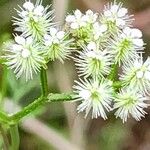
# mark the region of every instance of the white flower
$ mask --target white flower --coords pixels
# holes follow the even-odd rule
[[[39,40],[41,40],[44,35],[45,34],[47,33],[49,29],[52,25],[51,21],[53,20],[52,14],[53,16],[53,11],[51,11],[47,12],[49,8],[49,6],[45,7],[45,8],[41,5],[41,1],[37,1],[37,3],[35,5],[29,1],[27,1],[23,4],[23,8],[20,7],[20,10],[17,10],[17,12],[19,16],[18,18],[16,17],[14,17],[13,23],[16,27],[15,30],[21,32],[22,32],[23,36],[31,36],[36,39]]]
[[[47,33],[44,37],[45,41],[44,45],[45,44],[47,46],[51,46],[53,44],[57,44],[61,43],[61,42],[63,39],[65,35],[65,32],[63,31],[59,31],[55,28],[50,28],[49,36]]]
[[[99,37],[103,36],[103,35],[107,30],[107,25],[103,24],[101,24],[101,25],[97,22],[93,24],[93,30],[94,40],[98,40],[99,38]]]
[[[112,56],[109,52],[105,50],[101,51],[99,50],[95,51],[93,50],[86,49],[83,51],[79,52],[79,54],[78,58],[75,58],[76,65],[78,70],[79,76],[81,76],[90,77],[88,76],[96,77],[100,78],[106,76],[104,75],[108,75],[110,71],[110,67],[112,63]]]
[[[97,13],[93,13],[93,11],[91,10],[87,10],[85,15],[83,16],[88,23],[92,23],[96,22],[97,18],[98,18],[98,14]]]
[[[140,121],[143,116],[144,118],[145,114],[147,114],[144,110],[144,108],[146,108],[150,105],[145,103],[145,101],[148,99],[139,92],[133,88],[131,88],[127,87],[129,88],[123,89],[116,95],[115,100],[114,109],[117,109],[115,113],[116,117],[120,117],[123,121],[124,122],[126,122],[129,117],[131,116],[137,120],[138,121]]]
[[[141,49],[143,47],[144,43],[142,37],[142,33],[139,29],[135,28],[131,28],[127,27],[123,29],[123,33],[121,35],[122,38],[127,38],[131,39],[133,44],[136,48]]]
[[[120,78],[125,86],[129,85],[133,88],[145,93],[149,93],[150,91],[150,60],[149,56],[145,62],[143,62],[142,56],[140,59],[138,59],[131,63],[129,63],[123,66],[123,73]]]
[[[73,41],[74,40],[68,40],[66,35],[64,31],[59,31],[55,28],[50,28],[49,34],[46,34],[44,37],[44,45],[46,46],[45,55],[47,58],[52,60],[59,59],[60,61],[64,61],[62,60],[68,58],[71,53],[71,45]]]
[[[11,69],[13,69],[16,76],[18,78],[25,75],[26,81],[33,78],[33,73],[36,73],[40,71],[41,67],[43,67],[45,64],[46,63],[43,57],[42,52],[38,44],[34,43],[31,37],[29,37],[26,39],[20,36],[16,36],[15,39],[15,44],[10,45],[9,49],[6,50],[6,53],[4,57],[5,57],[7,61],[6,62],[5,64]]]
[[[87,18],[80,12],[81,11],[77,9],[76,11],[75,9],[74,15],[70,15],[66,16],[66,21],[68,25],[69,25],[71,29],[80,29],[78,28],[86,26],[87,22]]]
[[[97,45],[94,41],[90,41],[88,45],[87,44],[87,49],[90,50],[95,50],[93,51],[97,50]]]
[[[102,18],[101,22],[102,20],[102,22],[107,24],[110,28],[113,26],[119,28],[119,29],[123,29],[123,28],[131,25],[133,19],[130,17],[133,17],[128,15],[128,10],[125,8],[123,8],[121,3],[117,4],[116,3],[115,1],[113,5],[112,3],[107,5],[108,6],[105,6],[104,12]]]
[[[126,27],[122,32],[122,33],[117,36],[114,40],[110,40],[110,42],[108,48],[115,52],[115,63],[119,63],[119,66],[122,62],[124,64],[134,60],[139,57],[138,56],[139,51],[140,51],[144,49],[143,44],[144,46],[144,43],[142,39],[142,32],[138,29]]]
[[[101,82],[98,80],[89,80],[91,81],[85,80],[86,81],[80,80],[80,82],[76,81],[75,81],[77,85],[75,86],[74,87],[75,90],[74,91],[76,94],[76,100],[82,101],[82,103],[77,107],[78,112],[86,111],[86,113],[85,118],[89,113],[91,109],[92,111],[92,118],[96,118],[100,116],[104,119],[107,119],[106,113],[105,111],[109,112],[111,109],[111,104],[113,96],[112,97],[113,90],[111,86],[111,81],[106,81],[108,80],[102,81]]]

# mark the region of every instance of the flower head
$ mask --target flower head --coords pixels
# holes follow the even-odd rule
[[[123,73],[120,78],[125,86],[129,85],[133,88],[145,93],[149,93],[150,91],[150,60],[149,56],[145,62],[144,63],[142,58],[142,57],[138,59],[133,62],[123,66]]]
[[[62,61],[64,60],[62,59],[68,58],[71,53],[71,51],[72,47],[71,49],[72,40],[68,40],[67,37],[66,33],[64,31],[60,31],[55,28],[50,28],[49,34],[46,34],[44,37],[44,44],[46,48],[45,49],[45,56],[49,59],[53,60],[58,59]]]
[[[70,15],[66,16],[66,22],[70,27],[72,29],[78,29],[78,28],[86,26],[86,24],[87,18],[85,17],[84,16],[81,12],[81,11],[77,9],[76,11],[75,9],[74,15]]]
[[[15,26],[16,26],[15,30],[21,32],[22,32],[23,36],[30,36],[30,35],[37,40],[41,40],[42,37],[47,33],[49,29],[52,25],[51,21],[53,20],[52,14],[53,16],[53,11],[47,12],[49,8],[49,6],[48,6],[44,8],[41,3],[43,2],[40,0],[38,0],[36,4],[35,5],[29,1],[27,1],[23,4],[23,8],[20,7],[21,10],[17,10],[19,17],[19,18],[14,17],[14,19],[13,21]]]
[[[134,60],[138,58],[139,54],[138,56],[139,51],[144,49],[143,47],[144,43],[142,39],[142,33],[139,29],[126,27],[127,28],[123,29],[122,33],[120,34],[112,40],[110,40],[110,45],[109,43],[108,49],[112,49],[110,50],[114,51],[115,57],[115,63],[119,63],[119,66],[122,62],[124,64]]]
[[[92,24],[96,22],[98,17],[98,14],[93,12],[92,10],[87,10],[84,17],[87,23],[88,23]]]
[[[122,122],[126,122],[129,117],[131,116],[137,120],[138,121],[140,121],[142,117],[144,117],[146,113],[144,110],[145,107],[146,109],[149,105],[144,102],[148,99],[145,96],[136,90],[132,88],[128,87],[129,88],[123,89],[116,95],[115,100],[114,109],[116,109],[115,115],[117,116],[115,117],[119,117],[124,121]]]
[[[92,42],[88,44],[87,48],[83,51],[79,52],[79,54],[78,58],[75,58],[75,60],[79,75],[82,76],[88,77],[90,76],[99,78],[103,77],[108,74],[109,74],[110,70],[110,67],[112,63],[112,56],[109,52],[105,50],[101,51],[102,50],[96,50],[95,48],[94,42]]]
[[[14,70],[14,74],[15,73],[17,78],[22,77],[20,76],[25,76],[26,80],[32,79],[33,77],[33,73],[35,73],[39,72],[41,67],[45,65],[45,60],[44,60],[42,52],[38,44],[34,43],[31,37],[26,38],[26,39],[20,36],[15,36],[15,44],[11,44],[9,48],[9,49],[6,50],[6,53],[4,57],[5,57],[7,61],[6,60],[5,64],[10,67],[9,68]]]
[[[133,19],[131,18],[133,17],[128,15],[128,10],[125,8],[123,8],[121,3],[117,4],[116,3],[116,2],[109,4],[106,6],[105,7],[102,17],[100,20],[103,24],[107,24],[109,31],[110,31],[114,32],[112,31],[118,29],[123,29],[123,28],[131,25]]]
[[[77,109],[79,112],[86,111],[86,117],[89,113],[91,109],[92,111],[92,118],[96,118],[100,116],[104,119],[107,119],[106,112],[104,111],[108,111],[108,113],[111,109],[112,96],[113,90],[111,86],[111,82],[106,80],[105,81],[93,80],[87,81],[89,80],[82,81],[84,80],[80,80],[80,82],[76,81],[77,86],[74,86],[75,91],[74,91],[77,95],[76,99],[79,100],[83,101],[82,102],[78,107]]]
[[[69,30],[72,36],[75,37],[79,44],[79,46],[81,42],[82,44],[90,40],[93,35],[92,36],[93,28],[93,24],[97,21],[98,15],[98,14],[91,11],[92,10],[87,10],[85,14],[82,14],[79,10],[75,10],[73,15],[67,15],[66,18],[66,29]]]
[[[98,40],[101,36],[102,38],[104,34],[107,30],[107,26],[105,24],[101,24],[97,22],[93,24],[93,30],[94,40]]]

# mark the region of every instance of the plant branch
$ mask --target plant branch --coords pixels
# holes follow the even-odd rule
[[[14,114],[9,116],[9,124],[15,124],[21,119],[29,114],[35,110],[39,107],[42,106],[47,103],[50,102],[70,101],[74,99],[74,96],[71,94],[50,94],[46,97],[41,97],[37,99],[27,106],[25,107],[20,111]]]

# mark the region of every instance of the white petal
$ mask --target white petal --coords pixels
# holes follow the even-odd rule
[[[28,45],[32,44],[33,40],[31,37],[28,37],[26,40],[26,44]]]
[[[133,44],[134,44],[139,47],[141,47],[145,44],[144,43],[142,39],[133,39]]]
[[[88,56],[86,57],[92,58],[96,58],[96,53],[93,51],[88,51],[86,55]]]
[[[108,31],[107,30],[107,25],[104,24],[100,26],[99,30],[102,32]]]
[[[28,58],[30,56],[31,52],[27,49],[23,49],[22,53],[21,54],[23,58]]]
[[[25,2],[23,5],[23,7],[27,10],[31,11],[35,8],[34,7],[33,3],[29,2]]]
[[[76,9],[78,10],[75,10],[74,15],[75,13],[75,17],[78,19],[81,18],[82,14],[80,10]]]
[[[143,71],[140,71],[136,72],[136,77],[140,79],[141,78],[142,78],[144,74]]]
[[[144,75],[145,78],[149,80],[150,80],[150,71],[146,71]]]
[[[55,36],[57,32],[57,29],[55,28],[50,28],[50,32],[51,36]]]
[[[33,18],[35,22],[38,22],[39,21],[39,17],[34,15]]]
[[[63,39],[64,38],[65,32],[63,31],[59,31],[56,36],[57,36],[58,39]]]
[[[93,17],[93,21],[94,23],[97,19],[98,18],[98,14],[94,14]]]
[[[47,40],[51,39],[51,36],[47,34],[45,34],[44,37],[45,40]]]
[[[75,23],[71,23],[70,27],[73,29],[78,29],[79,27],[78,23],[74,22]]]
[[[15,39],[16,43],[17,43],[21,45],[25,45],[25,39],[24,38],[20,36],[16,36]]]
[[[83,90],[79,92],[79,96],[85,100],[89,99],[91,95],[90,91],[86,90]]]
[[[119,8],[119,6],[117,5],[113,5],[111,8],[111,12],[116,13],[117,13],[117,12]]]
[[[95,42],[91,42],[87,45],[87,49],[92,50],[96,50],[96,46],[97,47]]]
[[[79,25],[81,26],[79,27],[83,27],[87,25],[87,23],[83,21],[82,22],[81,21]]]
[[[109,17],[112,15],[111,11],[110,10],[106,10],[105,12],[104,10],[104,16]]]
[[[43,10],[44,12],[44,7],[41,5],[37,6],[34,10],[34,13],[37,15],[42,16]]]
[[[87,10],[86,13],[86,15],[92,16],[94,14],[92,10]]]
[[[131,36],[134,37],[141,38],[142,36],[142,32],[138,29],[135,28],[131,30]]]
[[[128,36],[132,35],[131,34],[131,28],[127,27],[126,26],[123,30],[123,34],[124,33]]]
[[[86,22],[90,20],[89,16],[85,15],[83,16],[82,16],[81,20],[84,22]]]
[[[117,19],[116,21],[116,25],[119,27],[121,27],[125,26],[125,21],[122,19]]]
[[[75,22],[76,20],[74,15],[68,15],[65,20],[67,21],[65,22],[72,23],[70,22]]]
[[[98,38],[102,35],[99,33],[95,34],[94,35],[94,40],[98,40]]]
[[[59,39],[55,38],[54,40],[53,38],[53,43],[55,44],[59,44]]]
[[[93,28],[96,30],[99,30],[100,26],[98,22],[97,22],[93,24]]]
[[[124,17],[128,12],[129,11],[125,8],[121,8],[120,10],[119,8],[118,14],[117,12],[118,17]]]
[[[23,47],[22,46],[17,44],[13,44],[12,47],[13,50],[16,51],[20,51]]]
[[[28,15],[28,12],[26,11],[22,11],[21,14],[24,18],[25,17]]]
[[[142,67],[142,63],[138,62],[140,61],[136,61],[134,62],[134,66],[136,69],[140,69]]]
[[[52,40],[47,40],[43,43],[47,46],[51,46],[52,44]]]

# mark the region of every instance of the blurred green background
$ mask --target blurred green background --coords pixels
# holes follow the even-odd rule
[[[141,122],[137,122],[131,119],[126,123],[124,125],[119,119],[115,119],[114,115],[110,114],[108,120],[104,121],[100,118],[91,120],[90,118],[84,119],[83,114],[77,114],[76,109],[76,104],[65,102],[63,103],[52,103],[41,109],[41,108],[35,112],[36,118],[34,114],[25,119],[21,122],[19,127],[21,143],[20,146],[20,150],[150,150],[150,115],[147,115]],[[6,109],[10,113],[18,110],[18,107],[22,107],[30,103],[32,99],[37,98],[40,94],[40,86],[39,75],[33,80],[27,83],[22,79],[17,80],[11,71],[0,65],[0,95],[1,109]],[[77,79],[77,75],[73,61],[69,60],[62,64],[59,62],[53,62],[49,63],[48,78],[50,92],[60,92],[71,91],[74,80]],[[125,7],[129,8],[129,12],[135,15],[134,27],[140,28],[143,32],[144,40],[146,44],[145,47],[146,47],[144,56],[147,57],[150,53],[150,0],[121,0],[117,2],[123,2]],[[90,9],[96,12],[101,12],[104,5],[109,1],[95,0],[43,0],[43,5],[49,5],[56,10],[56,14],[55,21],[58,21],[62,26],[66,13],[78,8],[83,12]],[[0,0],[0,54],[3,47],[3,43],[13,38],[12,33],[13,33],[12,16],[16,16],[16,11],[13,9],[23,4],[24,0]],[[150,110],[146,111],[150,113]]]

